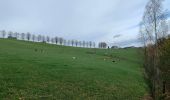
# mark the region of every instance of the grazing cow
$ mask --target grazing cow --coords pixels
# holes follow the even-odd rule
[[[114,59],[112,62],[116,63],[116,61]]]
[[[73,60],[77,59],[75,58],[77,57],[72,57]]]
[[[39,50],[35,49],[33,50],[36,52]]]

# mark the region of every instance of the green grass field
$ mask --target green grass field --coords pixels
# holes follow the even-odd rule
[[[49,99],[66,100],[141,100],[146,93],[148,92],[147,88],[148,88],[143,77],[143,70],[141,66],[142,60],[138,53],[137,49],[129,49],[109,50],[93,49],[89,49],[70,47],[61,46],[38,43],[20,41],[14,40],[4,39],[0,39],[0,100],[26,100],[35,100],[45,100]],[[73,59],[74,56],[77,59]],[[115,62],[111,62],[114,60]]]

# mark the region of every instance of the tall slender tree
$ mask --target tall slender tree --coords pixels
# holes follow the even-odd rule
[[[144,45],[145,46],[147,46],[147,49],[145,49],[145,57],[147,57],[147,60],[145,60],[146,65],[146,70],[152,84],[151,90],[152,88],[152,94],[155,100],[157,98],[157,94],[156,94],[158,91],[159,80],[160,82],[159,78],[161,71],[158,66],[159,60],[159,53],[160,53],[158,40],[165,37],[167,32],[166,17],[165,13],[164,13],[162,4],[163,0],[149,0],[149,2],[147,3],[143,17],[143,18],[140,29],[141,35]]]
[[[6,32],[7,31],[3,30],[0,32],[2,33],[2,37],[5,38],[6,34]]]
[[[46,36],[46,40],[48,44],[50,41],[50,37],[48,36]]]
[[[42,42],[45,43],[46,43],[46,39],[45,36],[42,36]]]
[[[55,44],[56,43],[55,38],[51,38],[51,43]]]
[[[92,41],[89,41],[89,45],[91,49],[92,46]]]
[[[36,41],[36,37],[33,33],[32,37],[32,41],[35,42]]]
[[[60,36],[59,41],[60,45],[64,45],[63,44],[64,39],[61,37]]]
[[[55,43],[58,44],[59,40],[59,38],[57,37],[53,38],[55,39]]]
[[[78,41],[79,46],[82,47],[82,41]]]
[[[31,34],[28,32],[27,31],[26,38],[29,42],[31,38]]]
[[[70,46],[71,42],[71,40],[68,40],[67,45]]]
[[[40,35],[38,35],[37,40],[38,42],[42,42],[42,36]]]
[[[21,33],[21,39],[24,40],[25,38],[25,33]]]
[[[86,46],[86,42],[84,40],[82,44],[83,46],[84,48]]]
[[[96,45],[94,41],[93,43],[93,48],[95,48],[95,44]]]
[[[74,46],[75,41],[73,40],[71,40],[71,45]]]
[[[89,42],[86,42],[86,46],[88,49],[89,45]]]
[[[78,45],[78,40],[75,40],[75,44],[77,48]]]
[[[67,40],[65,39],[64,38],[63,43],[66,47],[67,43]]]

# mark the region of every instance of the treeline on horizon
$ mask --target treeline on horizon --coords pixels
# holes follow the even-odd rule
[[[95,48],[97,47],[95,42],[90,41],[86,41],[72,40],[67,40],[61,37],[57,37],[57,36],[51,38],[51,37],[38,34],[40,35],[38,35],[32,34],[28,32],[26,33],[11,32],[13,31],[6,32],[5,30],[1,30],[3,31],[0,31],[1,35],[2,38],[6,38],[13,39],[22,40],[36,42],[40,42],[59,45],[69,46],[78,47],[91,48]],[[107,43],[105,42],[99,42],[98,44],[98,48],[107,48]]]

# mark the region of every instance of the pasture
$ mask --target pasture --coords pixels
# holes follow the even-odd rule
[[[6,39],[0,39],[0,99],[11,100],[21,100],[36,99],[44,100],[48,99],[67,100],[139,100],[143,98],[145,94],[147,94],[148,88],[143,77],[142,60],[138,52],[138,49],[122,49],[112,50],[96,49],[90,48],[92,49],[79,48],[63,46],[41,43],[37,43],[22,41]]]

